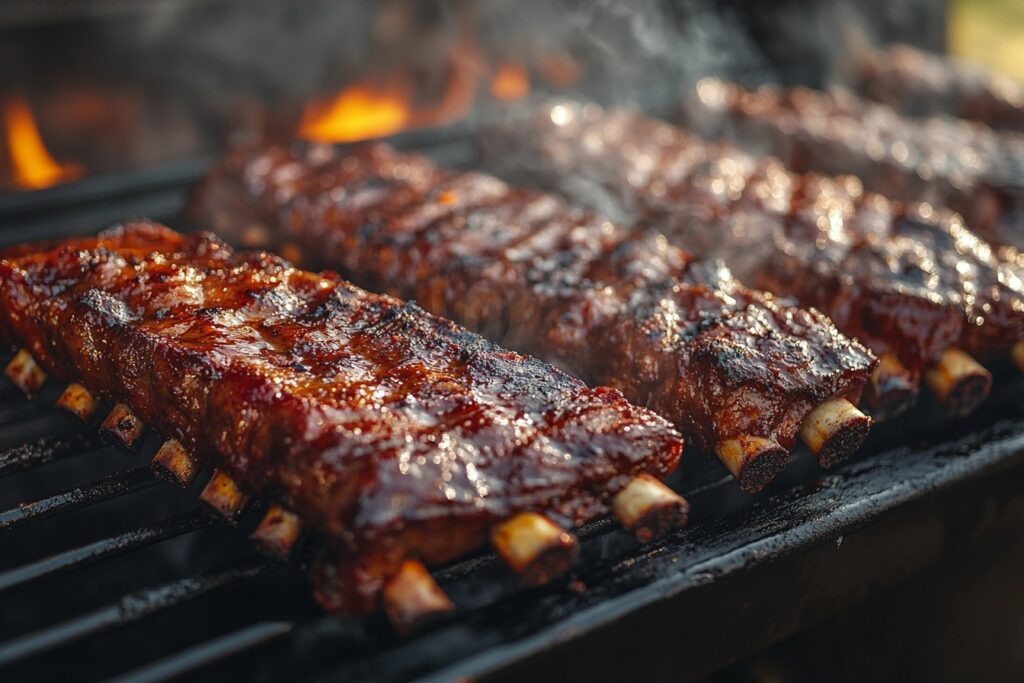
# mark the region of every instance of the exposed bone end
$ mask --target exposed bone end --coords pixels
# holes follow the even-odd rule
[[[872,420],[846,399],[836,398],[823,403],[808,414],[801,425],[800,438],[817,457],[821,466],[827,468],[846,458],[860,447],[870,431]]]
[[[644,472],[631,480],[612,500],[612,511],[618,521],[642,543],[647,543],[685,525],[690,508],[689,504],[685,499],[656,478]]]
[[[272,504],[268,509],[257,528],[250,537],[264,552],[278,558],[286,558],[290,555],[302,532],[302,525],[298,516],[276,504]]]
[[[897,416],[909,410],[917,400],[918,392],[918,383],[914,375],[892,353],[885,353],[880,356],[878,364],[872,373],[864,399],[876,420],[882,420]]]
[[[248,496],[241,490],[231,477],[216,469],[213,475],[200,495],[200,499],[214,511],[228,521],[233,523],[241,512],[248,500]]]
[[[85,387],[77,383],[70,383],[56,401],[57,407],[84,422],[90,421],[98,408],[99,403]]]
[[[383,607],[390,621],[399,633],[406,634],[430,620],[454,611],[454,605],[420,562],[415,560],[405,560],[395,575],[390,578],[383,588],[382,593]]]
[[[579,552],[579,542],[573,535],[542,515],[530,512],[523,512],[497,526],[491,532],[491,540],[498,553],[523,582],[532,585],[541,585],[568,570]]]
[[[39,392],[46,380],[47,376],[45,372],[37,363],[30,353],[24,349],[20,349],[6,366],[4,372],[5,376],[24,393],[27,397],[31,398]]]
[[[1024,372],[1024,341],[1016,343],[1012,348],[1011,353],[1012,360],[1018,369],[1022,372]]]
[[[198,473],[199,469],[198,463],[188,454],[180,442],[174,439],[169,439],[163,443],[151,462],[151,468],[156,475],[177,484],[182,488],[188,487]]]
[[[112,409],[100,427],[101,435],[119,445],[129,448],[133,447],[141,438],[145,429],[145,425],[131,410],[128,406],[122,403],[118,403]]]
[[[717,455],[737,480],[742,490],[747,493],[757,493],[776,477],[784,467],[788,459],[788,453],[775,439],[753,436],[745,436],[720,442],[715,449]]]
[[[944,352],[938,362],[927,369],[924,374],[925,380],[930,388],[944,406],[948,415],[952,417],[962,417],[970,414],[985,400],[991,388],[992,374],[963,350],[951,348]]]

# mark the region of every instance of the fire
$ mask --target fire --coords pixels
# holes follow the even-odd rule
[[[346,142],[390,135],[406,128],[411,115],[411,92],[401,80],[392,78],[384,85],[362,82],[345,89],[327,105],[312,103],[306,107],[300,127],[300,135],[304,138],[320,142]]]
[[[506,64],[499,67],[494,76],[490,87],[491,95],[500,100],[511,100],[522,99],[529,91],[530,83],[528,71],[520,64]]]
[[[17,187],[27,189],[39,189],[80,177],[84,171],[79,165],[58,163],[49,153],[43,141],[37,125],[27,101],[19,97],[8,101],[4,108],[4,116],[7,134],[7,145],[14,171],[14,180]]]

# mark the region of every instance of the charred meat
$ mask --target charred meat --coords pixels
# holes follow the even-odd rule
[[[864,341],[883,360],[872,378],[867,397],[875,414],[895,414],[912,404],[922,374],[955,415],[970,412],[987,393],[990,377],[976,362],[958,363],[968,356],[1006,356],[1024,336],[1024,287],[1012,266],[997,259],[989,246],[964,227],[957,215],[924,205],[893,202],[864,190],[856,178],[791,173],[776,159],[751,156],[729,144],[703,141],[672,125],[628,109],[606,111],[594,105],[560,102],[543,109],[527,127],[511,128],[507,139],[491,147],[518,150],[513,156],[491,150],[495,162],[556,184],[579,203],[612,208],[624,220],[657,227],[672,241],[708,257],[722,259],[746,282],[826,312],[844,333]]]
[[[827,464],[857,448],[869,425],[863,415],[829,421],[844,400],[856,402],[875,360],[865,348],[843,337],[821,313],[781,305],[769,295],[742,287],[720,263],[698,260],[657,234],[634,231],[571,208],[554,196],[512,187],[486,174],[443,170],[422,156],[397,152],[381,144],[351,150],[298,144],[233,154],[217,165],[196,191],[195,219],[238,241],[272,245],[314,267],[335,267],[361,285],[418,301],[432,312],[449,317],[507,346],[542,357],[595,384],[607,384],[670,418],[691,440],[717,453],[747,491],[758,491],[779,471],[803,426],[808,428],[820,459]]]
[[[858,66],[855,77],[858,90],[869,98],[912,116],[925,116],[940,112],[954,116],[977,121],[996,128],[1024,132],[1024,84],[978,65],[970,64],[950,57],[922,51],[908,45],[894,45],[880,51],[868,53]]]
[[[688,124],[708,138],[731,137],[748,151],[777,155],[792,171],[857,175],[867,188],[891,199],[925,202],[959,212],[971,228],[991,243],[1023,247],[1024,239],[1024,136],[998,132],[975,122],[940,116],[917,119],[907,117],[884,105],[873,103],[841,90],[823,92],[802,88],[785,89],[767,86],[751,91],[712,79],[702,80],[684,110]]]
[[[154,223],[136,222],[90,237],[24,247],[0,254],[0,329],[47,372],[121,409],[115,430],[140,422],[170,439],[156,459],[175,472],[191,458],[218,471],[206,489],[211,498],[227,504],[252,493],[277,501],[264,521],[281,533],[263,530],[265,539],[295,535],[295,514],[326,537],[329,550],[316,569],[318,596],[328,608],[359,614],[375,607],[383,591],[395,597],[395,612],[416,607],[402,597],[424,600],[422,565],[447,562],[480,546],[494,530],[524,514],[556,528],[556,542],[573,544],[556,522],[572,526],[607,512],[615,495],[638,478],[656,482],[676,468],[683,440],[663,418],[631,405],[613,388],[592,389],[547,364],[505,350],[413,305],[358,289],[334,275],[305,272],[268,253],[237,253],[209,233],[182,235]]]

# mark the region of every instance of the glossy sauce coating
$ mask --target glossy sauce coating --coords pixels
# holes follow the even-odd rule
[[[953,344],[983,357],[1007,352],[1014,342],[1024,337],[1024,286],[1015,267],[997,257],[990,246],[965,228],[957,215],[925,205],[894,202],[864,190],[857,178],[790,173],[778,159],[752,156],[729,144],[702,141],[674,126],[631,110],[606,111],[596,106],[564,102],[547,107],[517,141],[529,150],[511,163],[547,178],[583,179],[586,183],[559,184],[584,203],[611,205],[627,219],[660,227],[671,239],[699,253],[724,260],[745,281],[826,312],[843,332],[864,341],[876,354],[893,353],[915,375]]]
[[[856,74],[857,89],[871,99],[913,116],[925,116],[939,112],[981,122],[994,127],[1024,132],[1024,84],[980,65],[958,60],[948,56],[926,52],[908,45],[894,45],[867,55]]]
[[[802,88],[783,89],[767,86],[752,91],[710,79],[701,82],[687,108],[692,125],[709,137],[731,136],[756,152],[777,155],[792,171],[857,175],[868,189],[896,200],[922,201],[960,213],[971,228],[993,243],[1024,247],[1024,135],[998,132],[971,121],[935,115],[922,119],[909,118],[886,106],[867,101],[845,90],[823,92]]]
[[[276,246],[296,242],[309,263],[339,268],[356,282],[416,300],[433,312],[446,315],[508,346],[543,357],[596,384],[609,384],[673,420],[687,436],[708,449],[723,440],[746,435],[772,437],[791,447],[803,417],[820,402],[837,395],[857,399],[875,359],[862,347],[840,335],[820,313],[778,305],[770,296],[743,288],[720,263],[698,261],[657,234],[633,231],[571,208],[551,195],[514,188],[486,174],[441,170],[425,158],[373,144],[353,150],[299,144],[231,155],[209,174],[196,195],[196,219],[240,240],[251,234]]]
[[[446,562],[481,545],[491,524],[524,510],[543,511],[570,525],[606,513],[609,498],[640,471],[663,477],[675,468],[683,442],[667,422],[608,388],[592,390],[549,365],[502,349],[411,304],[359,290],[334,276],[304,272],[267,253],[236,253],[210,234],[181,235],[155,223],[138,222],[93,236],[7,252],[0,262],[0,325],[60,379],[79,382],[104,399],[126,402],[137,416],[164,436],[178,439],[193,456],[228,473],[248,491],[276,497],[327,536],[341,562],[330,561],[332,575],[346,574],[341,584],[321,585],[321,597],[329,607],[356,612],[372,608],[382,582],[406,555],[432,563]]]

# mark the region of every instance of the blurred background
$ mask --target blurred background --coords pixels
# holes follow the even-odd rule
[[[1013,0],[863,0],[777,0],[640,0],[626,3],[603,0],[511,3],[500,0],[367,0],[354,2],[253,0],[88,0],[0,0],[0,193],[31,190],[85,177],[157,166],[214,155],[229,145],[299,136],[344,142],[407,130],[469,124],[487,117],[490,106],[554,91],[608,101],[640,103],[650,109],[676,96],[684,86],[703,75],[716,74],[747,82],[771,80],[815,85],[842,80],[850,59],[868,46],[897,41],[955,54],[1024,77],[1024,4]]]

